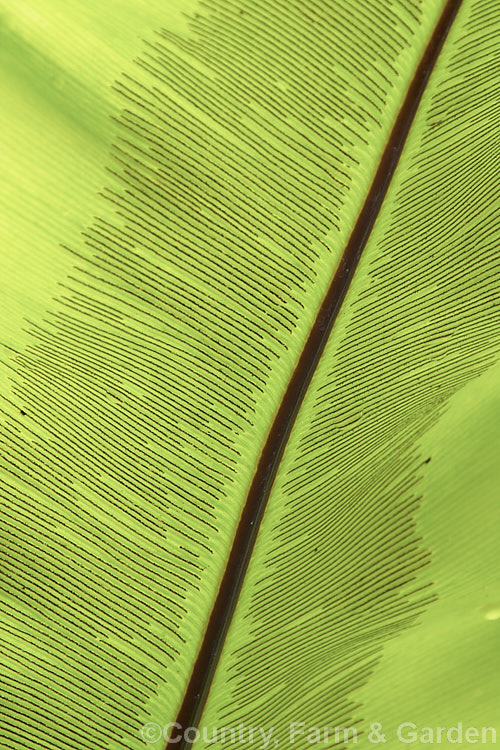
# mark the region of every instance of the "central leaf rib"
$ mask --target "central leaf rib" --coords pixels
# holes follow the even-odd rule
[[[345,297],[368,239],[383,203],[421,99],[444,42],[460,7],[462,0],[448,0],[421,59],[395,122],[364,203],[341,258],[340,262],[308,337],[274,420],[261,454],[242,512],[220,586],[176,721],[175,746],[181,750],[186,746],[186,740],[177,740],[187,727],[196,727],[201,716],[243,583],[266,504],[295,419]]]

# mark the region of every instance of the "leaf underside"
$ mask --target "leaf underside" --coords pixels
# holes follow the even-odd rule
[[[164,747],[164,737],[150,742],[140,727],[175,722],[201,645],[262,448],[361,209],[417,66],[444,8],[443,1],[321,2],[202,0],[196,3],[103,3],[8,3],[2,17],[6,210],[4,275],[1,400],[3,660],[2,702],[9,718],[0,728],[0,748],[117,748]],[[290,724],[357,728],[360,747],[369,746],[369,724],[382,722],[392,748],[398,724],[498,726],[496,649],[500,596],[494,529],[498,527],[498,290],[499,14],[495,0],[463,0],[431,75],[382,207],[286,442],[199,726],[269,727],[281,745],[288,743]],[[309,747],[305,734],[294,745]]]

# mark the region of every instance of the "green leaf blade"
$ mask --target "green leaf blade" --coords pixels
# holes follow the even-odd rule
[[[207,623],[255,467],[273,419],[366,194],[411,77],[443,5],[428,1],[424,7],[327,4],[307,14],[293,4],[238,6],[226,3],[203,4],[187,25],[172,5],[164,23],[160,3],[151,10],[151,27],[166,28],[144,45],[138,65],[125,64],[108,112],[118,120],[103,195],[90,198],[100,178],[94,170],[82,214],[98,216],[79,239],[75,208],[66,222],[58,218],[64,192],[59,192],[45,249],[58,233],[65,254],[40,294],[31,291],[27,330],[8,341],[2,422],[6,557],[8,561],[5,664],[12,721],[4,741],[20,747],[143,748],[140,726],[150,720],[161,726],[175,719]],[[203,721],[275,723],[285,729],[290,716],[305,707],[315,722],[360,718],[353,695],[380,659],[380,645],[411,622],[433,593],[424,589],[387,612],[394,568],[404,592],[430,583],[430,566],[410,580],[428,559],[408,516],[425,469],[421,436],[437,420],[445,399],[493,360],[494,345],[486,314],[493,285],[488,266],[496,177],[488,160],[491,150],[484,127],[497,117],[489,106],[491,48],[486,34],[488,2],[465,3],[452,42],[441,58],[442,90],[432,83],[388,198],[287,448]],[[312,608],[304,613],[290,574],[307,570],[297,552],[318,535],[335,553],[318,560],[307,548]],[[357,559],[348,541],[371,521],[355,498],[372,498],[376,533],[389,535],[372,559],[370,543],[359,542]],[[426,271],[442,238],[447,292],[446,306]],[[471,272],[463,259],[473,237],[478,264],[465,309],[455,271]],[[440,173],[439,191],[421,205],[421,184],[449,145],[455,147]],[[131,3],[115,43],[124,51],[141,10]],[[361,579],[368,574],[378,599],[354,601]],[[427,215],[420,253],[409,254],[408,240],[422,224],[422,210]],[[255,654],[263,655],[270,682],[251,681]],[[472,348],[464,353],[463,333],[441,321],[462,319]],[[327,582],[335,581],[344,598],[324,601]],[[387,508],[399,512],[402,526],[384,526]],[[279,601],[266,576],[287,580]],[[38,186],[37,211],[45,186],[53,193],[55,176]],[[467,181],[457,180],[458,158],[468,165]],[[457,230],[441,201],[457,208]],[[266,628],[272,614],[276,634],[287,633],[283,643]],[[463,96],[455,107],[456,69]],[[485,98],[470,109],[478,85]],[[260,627],[272,642],[253,640]],[[85,165],[84,146],[78,140],[79,164]],[[463,206],[472,190],[476,200],[469,210]],[[455,146],[467,134],[465,155]],[[334,518],[320,517],[326,502]],[[485,55],[467,48],[482,43]],[[10,296],[20,300],[17,281]]]

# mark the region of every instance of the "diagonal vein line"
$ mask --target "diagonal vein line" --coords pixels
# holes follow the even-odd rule
[[[244,505],[222,580],[175,724],[175,730],[166,746],[184,750],[189,743],[179,737],[187,727],[197,727],[204,708],[227,633],[244,580],[259,528],[276,474],[297,414],[322,354],[384,200],[407,137],[432,71],[461,4],[461,0],[448,0],[419,63],[386,145],[373,180],[330,286],[324,299],[289,383],[263,448],[249,492]]]

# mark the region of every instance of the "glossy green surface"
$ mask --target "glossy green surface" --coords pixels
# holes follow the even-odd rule
[[[220,582],[237,524],[266,436],[368,189],[412,76],[443,8],[442,2],[231,2],[43,2],[5,3],[0,15],[2,203],[0,423],[2,490],[3,701],[9,719],[0,729],[1,748],[162,748],[154,732],[175,720]],[[270,743],[288,746],[294,721],[310,727],[357,727],[359,747],[370,747],[369,725],[382,722],[390,749],[398,747],[397,725],[497,727],[499,595],[498,532],[498,260],[498,11],[493,0],[464,0],[426,90],[386,199],[286,447],[202,720],[203,727],[273,727]],[[311,746],[304,734],[293,747]]]

